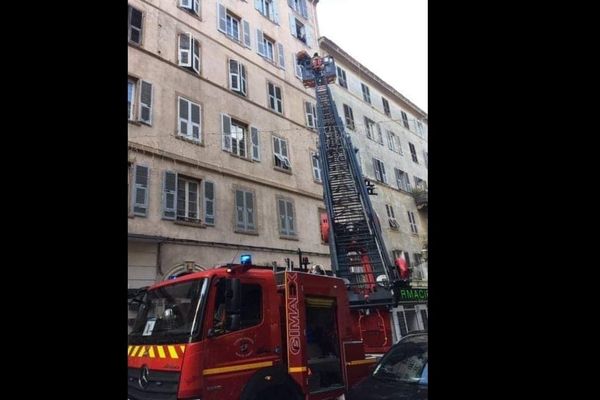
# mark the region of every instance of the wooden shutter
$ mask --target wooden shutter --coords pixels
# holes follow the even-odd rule
[[[257,128],[251,126],[250,129],[251,133],[252,149],[252,159],[258,161],[260,161],[260,144],[259,133]]]
[[[153,87],[151,83],[141,80],[140,101],[140,110],[139,108],[140,121],[150,125],[152,124],[152,109],[153,91]]]
[[[145,166],[136,165],[135,172],[135,176],[134,205],[133,210],[135,215],[146,216],[148,207],[148,197],[149,175],[149,168]]]
[[[245,46],[249,48],[251,48],[251,32],[249,22],[245,20],[242,20],[243,32],[243,41]]]
[[[217,3],[217,12],[218,22],[217,27],[218,25],[218,30],[224,32],[222,33],[227,33],[226,9],[222,4],[218,3]]]
[[[179,57],[178,61],[180,66],[184,66],[189,67],[192,65],[191,54],[191,34],[187,33],[183,33],[179,35]]]
[[[227,151],[231,151],[231,119],[228,115],[224,114],[221,114],[222,122],[222,133],[223,137],[222,144],[222,149]]]
[[[204,181],[204,201],[205,223],[209,225],[215,225],[215,186],[213,182],[208,181]]]
[[[175,220],[176,215],[177,195],[177,174],[173,172],[169,171],[165,171],[164,175],[163,184],[163,219]]]

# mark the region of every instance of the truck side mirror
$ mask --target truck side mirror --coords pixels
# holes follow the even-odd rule
[[[227,318],[226,321],[226,331],[235,331],[240,329],[241,311],[241,286],[239,278],[232,278],[230,279],[226,279],[225,286],[225,295],[226,299],[225,304]]]

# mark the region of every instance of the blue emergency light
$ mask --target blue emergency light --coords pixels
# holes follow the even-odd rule
[[[240,259],[240,263],[243,265],[251,265],[252,263],[251,255],[247,254],[245,255],[241,255]]]

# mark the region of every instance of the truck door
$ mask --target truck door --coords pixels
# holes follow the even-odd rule
[[[211,400],[238,399],[245,384],[257,370],[274,365],[279,356],[274,353],[269,326],[270,319],[267,305],[270,299],[265,297],[264,285],[257,281],[250,282],[241,280],[241,306],[240,329],[232,332],[227,331],[225,324],[225,278],[212,281],[211,296],[206,316],[206,348],[203,373],[205,393],[202,399]]]

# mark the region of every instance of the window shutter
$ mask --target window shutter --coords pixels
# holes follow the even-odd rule
[[[146,216],[148,205],[148,194],[149,168],[145,166],[136,165],[135,172],[135,182],[134,205],[133,210],[135,215]]]
[[[200,48],[198,40],[194,39],[192,39],[193,57],[193,63],[192,67],[195,72],[199,73],[200,67]]]
[[[311,155],[312,164],[313,168],[313,175],[315,179],[316,180],[320,182],[321,182],[321,175],[319,159],[317,157],[317,153],[312,152]]]
[[[259,10],[262,14],[262,1],[260,0],[254,0],[255,5],[255,9]]]
[[[377,180],[381,181],[381,175],[378,166],[378,160],[374,159],[373,160],[373,164],[374,174]]]
[[[308,47],[313,48],[313,34],[311,26],[305,25],[305,29],[306,43]]]
[[[141,44],[142,24],[143,17],[142,12],[130,6],[129,7],[129,40],[137,44]]]
[[[296,59],[296,56],[292,51],[292,55],[291,59],[295,66],[295,76],[299,78],[300,79],[302,79],[302,68],[298,63]]]
[[[387,131],[386,130],[388,143],[388,147],[390,150],[394,150],[393,136],[392,133],[393,132]]]
[[[200,126],[201,113],[200,106],[195,104],[190,103],[191,107],[191,116],[192,134],[192,138],[199,141],[201,140],[201,124]]]
[[[379,124],[377,123],[376,125],[378,134],[378,138],[377,139],[380,144],[383,144],[383,138],[381,128]]]
[[[282,44],[281,43],[277,43],[278,53],[279,65],[282,69],[286,69],[285,68],[284,49]]]
[[[256,30],[257,36],[257,49],[259,54],[263,56],[266,56],[265,46],[264,41],[264,37],[263,32],[259,29]]]
[[[139,113],[140,117],[140,121],[146,123],[151,126],[152,122],[152,109],[153,89],[152,84],[146,81],[141,80],[140,108]]]
[[[198,16],[200,13],[200,4],[199,0],[193,0],[193,10]]]
[[[243,95],[246,95],[247,93],[247,78],[246,69],[244,65],[240,64],[240,69],[241,75],[240,73],[241,81],[241,90]]]
[[[288,234],[287,228],[287,224],[286,211],[285,202],[281,199],[278,200],[278,205],[280,224],[280,233],[283,234]]]
[[[385,167],[383,162],[380,162],[381,172],[382,177],[382,181],[383,183],[387,183],[385,168]]]
[[[273,11],[273,22],[276,22],[274,23],[279,24],[279,17],[278,2],[279,1],[275,0],[271,2],[271,3]]]
[[[308,102],[305,101],[304,104],[306,125],[309,127],[314,128],[314,121],[312,111],[312,104]]]
[[[189,105],[188,101],[180,97],[179,98],[178,106],[179,126],[179,133],[185,136],[188,136],[189,126]]]
[[[295,4],[294,0],[288,0],[288,3],[289,7],[295,10]]]
[[[288,158],[287,145],[286,141],[285,140],[281,140],[281,154],[286,158]]]
[[[224,114],[221,114],[222,120],[222,135],[223,133],[222,149],[227,151],[231,151],[231,119],[228,115]]]
[[[252,159],[258,161],[260,161],[260,150],[259,133],[257,128],[251,126],[250,129],[251,133],[252,149]]]
[[[176,215],[177,193],[177,174],[173,172],[169,171],[165,171],[164,175],[163,184],[163,219],[175,220]]]
[[[218,30],[224,32],[222,33],[227,33],[226,8],[222,5],[223,4],[217,3],[218,13],[217,11],[218,23]]]
[[[294,217],[293,209],[293,205],[292,202],[287,201],[286,203],[287,209],[288,230],[288,234],[293,235],[295,234]]]
[[[297,32],[295,16],[292,14],[290,14],[289,17],[290,24],[290,28],[292,36],[297,37]]]
[[[188,67],[192,65],[191,62],[190,52],[191,48],[191,34],[179,34],[179,65]]]
[[[247,228],[250,229],[255,229],[253,199],[253,194],[250,192],[245,192],[245,204],[247,216]]]
[[[233,90],[240,90],[239,73],[239,66],[238,62],[234,60],[230,60],[229,63],[229,68],[230,88]]]
[[[369,121],[367,117],[364,117],[365,128],[367,137],[370,138],[372,138],[371,132],[369,124]]]
[[[236,190],[236,224],[238,228],[242,228],[242,229],[246,228],[245,220],[244,217],[245,213],[244,200],[244,192],[240,190]]]
[[[304,18],[308,18],[308,14],[307,9],[306,0],[300,0],[300,12]]]
[[[215,196],[215,192],[214,183],[209,181],[204,181],[204,199],[205,223],[211,225],[215,225],[215,212],[214,208]]]
[[[243,31],[243,41],[245,46],[249,48],[251,48],[251,34],[249,22],[245,20],[242,21]]]

